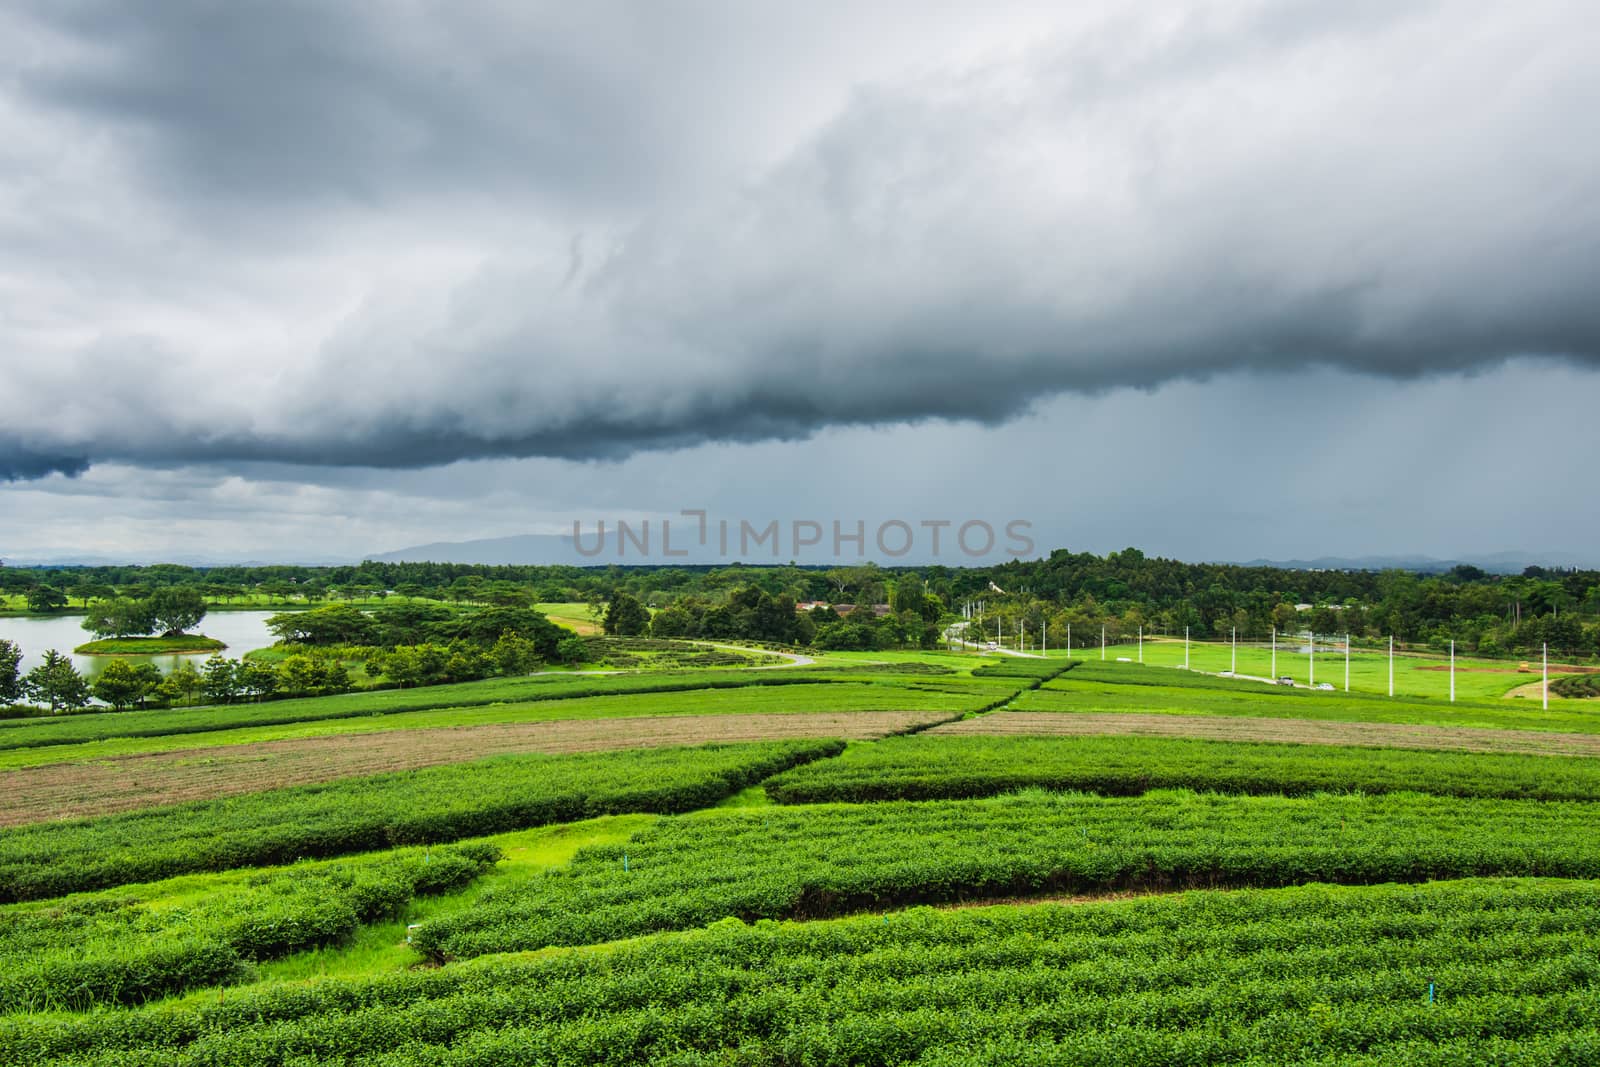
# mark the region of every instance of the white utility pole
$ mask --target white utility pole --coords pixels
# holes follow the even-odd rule
[[[1106,658],[1106,634],[1104,624],[1102,624],[1101,631],[1101,659],[1103,662]]]
[[[1392,698],[1394,695],[1394,639],[1392,635],[1389,638],[1388,689],[1388,695]]]
[[[1277,681],[1276,665],[1276,630],[1274,625],[1272,629],[1271,676],[1274,683]]]
[[[1453,638],[1450,643],[1450,702],[1454,703],[1456,698],[1455,671],[1455,642]]]
[[[1308,633],[1308,686],[1315,688],[1314,673],[1314,651],[1315,639],[1314,630]]]
[[[1230,672],[1236,674],[1237,668],[1237,630],[1235,626],[1232,631],[1232,637],[1231,641],[1232,653]]]
[[[1189,627],[1185,626],[1185,659],[1184,670],[1190,670],[1190,650]]]
[[[1072,648],[1073,650],[1071,631],[1071,625],[1069,621],[1067,624],[1067,647],[1068,657],[1070,660],[1073,656]]]
[[[1042,618],[1041,623],[1041,654],[1047,654],[1047,640],[1046,623]]]
[[[1140,624],[1138,632],[1138,661],[1141,665],[1143,662],[1142,647],[1142,624]]]
[[[1350,686],[1350,634],[1347,632],[1345,644],[1345,672],[1344,691],[1348,694]]]
[[[1548,682],[1548,644],[1544,643],[1542,651],[1542,702],[1544,710],[1548,710],[1549,687]]]

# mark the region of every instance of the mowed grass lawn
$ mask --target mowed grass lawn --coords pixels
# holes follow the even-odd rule
[[[1454,704],[1436,697],[1389,697],[1367,693],[1320,692],[1196,674],[1159,666],[1090,661],[1035,690],[1023,693],[1013,705],[1019,711],[1054,712],[1147,713],[1182,715],[1245,716],[1579,732],[1600,732],[1600,702],[1563,701],[1544,712],[1537,702],[1514,700],[1459,700]]]
[[[896,686],[869,682],[835,682],[641,694],[628,694],[440,708],[365,717],[325,719],[163,736],[111,738],[81,743],[0,751],[0,771],[126,756],[287,740],[446,727],[469,727],[495,724],[633,717],[756,714],[777,715],[828,712],[925,711],[956,715],[985,708],[1014,690],[985,686],[941,686],[935,681]]]
[[[1275,674],[1271,647],[1241,641],[1237,651],[1237,673],[1262,677],[1289,676],[1300,684],[1309,684],[1314,676],[1316,683],[1331,683],[1341,692],[1345,684],[1345,653],[1320,641],[1314,657],[1303,651],[1303,640],[1280,638]],[[1541,681],[1539,656],[1522,660],[1486,660],[1457,654],[1455,680],[1457,699],[1502,698],[1511,690]],[[1449,655],[1396,654],[1394,661],[1395,696],[1450,697]],[[1389,660],[1386,650],[1353,649],[1350,655],[1350,690],[1388,695]],[[1231,670],[1233,652],[1227,643],[1190,642],[1188,663],[1193,670],[1211,673]],[[1146,666],[1182,667],[1186,655],[1182,639],[1145,638],[1142,660]],[[1108,658],[1140,655],[1137,644],[1108,647]],[[1079,649],[1092,662],[1098,662],[1099,649]],[[1530,671],[1519,671],[1519,663],[1528,662]]]
[[[565,626],[582,635],[597,635],[603,632],[600,620],[591,611],[588,605],[582,602],[551,602],[534,604],[534,608],[558,625]]]

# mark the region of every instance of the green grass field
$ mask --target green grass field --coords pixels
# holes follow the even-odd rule
[[[1250,716],[1584,732],[1600,732],[1600,703],[1552,699],[1550,710],[1543,710],[1538,701],[1482,698],[1452,702],[1436,697],[1409,696],[1390,698],[1377,693],[1319,691],[1272,686],[1242,679],[1220,678],[1157,666],[1091,660],[1017,699],[1017,710]]]
[[[88,642],[75,648],[74,653],[88,655],[129,655],[144,656],[161,654],[215,652],[224,650],[226,646],[223,642],[203,635],[178,635],[178,636],[106,638]]]
[[[1267,642],[1238,644],[1237,655],[1228,643],[1192,641],[1188,651],[1190,669],[1210,673],[1233,670],[1236,661],[1238,674],[1264,677],[1292,677],[1297,684],[1331,683],[1338,692],[1345,689],[1345,653],[1342,645],[1320,640],[1314,655],[1306,653],[1303,639],[1281,640],[1275,659]],[[1458,699],[1501,698],[1513,689],[1541,682],[1540,663],[1536,656],[1532,661],[1475,659],[1460,654],[1456,659],[1455,685]],[[1394,659],[1395,695],[1449,699],[1450,686],[1449,655],[1397,653]],[[1388,694],[1389,659],[1386,651],[1353,648],[1349,657],[1349,686],[1351,691]],[[1182,667],[1186,659],[1183,639],[1146,638],[1143,648],[1143,662],[1149,666]],[[1109,658],[1140,656],[1136,644],[1112,646],[1106,651]],[[1080,657],[1098,663],[1099,649],[1078,649]],[[1527,662],[1527,671],[1518,667]]]
[[[970,722],[881,741],[791,741],[500,757],[288,787],[267,778],[237,796],[0,828],[0,1012],[0,1062],[82,1064],[917,1063],[1574,1063],[1600,1056],[1600,845],[1600,758],[1153,737],[944,734],[1030,711],[1307,720],[1486,727],[1508,737],[1600,732],[1600,707],[1573,700],[1540,707],[1479,686],[1459,699],[1295,690],[1151,665],[1032,659],[917,652],[828,654],[806,667],[541,676],[220,708],[96,714],[0,725],[0,775],[80,774],[104,761],[221,760],[260,741],[307,739],[346,747],[392,744],[410,731],[534,722],[614,724],[645,716],[769,716],[913,709]]]

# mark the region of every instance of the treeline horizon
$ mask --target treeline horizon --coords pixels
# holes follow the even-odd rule
[[[26,596],[43,588],[58,592],[54,609],[90,597],[145,595],[166,586],[194,586],[215,603],[262,596],[288,602],[395,596],[514,606],[536,603],[585,602],[596,606],[622,591],[654,609],[720,604],[751,588],[794,602],[887,604],[902,577],[914,574],[951,615],[982,601],[984,619],[1054,634],[1059,625],[1108,625],[1115,640],[1141,626],[1154,633],[1181,633],[1186,626],[1195,637],[1264,637],[1272,629],[1374,638],[1391,635],[1410,644],[1450,641],[1490,656],[1542,646],[1588,656],[1600,651],[1600,570],[1530,567],[1518,575],[1497,575],[1464,564],[1442,573],[1401,570],[1298,570],[1165,559],[1131,548],[1101,556],[1058,549],[1043,558],[980,567],[764,565],[499,565],[368,561],[354,566],[217,566],[149,565],[0,568],[0,592]]]

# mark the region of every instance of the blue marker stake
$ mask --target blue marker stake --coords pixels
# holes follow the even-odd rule
[[[1428,988],[1428,995],[1429,1003],[1432,1004],[1435,1002],[1435,984],[1430,982]]]
[[[624,856],[624,870],[626,874],[629,870],[629,858],[627,853],[625,851]]]

